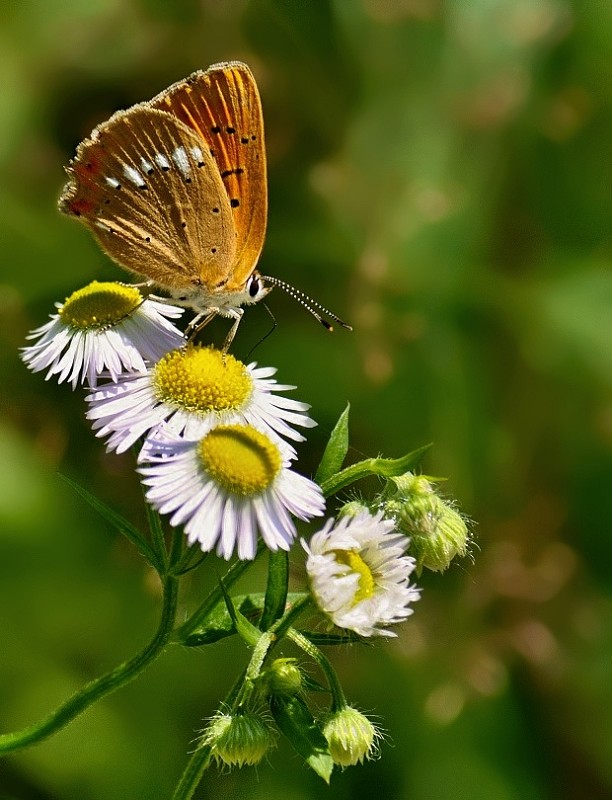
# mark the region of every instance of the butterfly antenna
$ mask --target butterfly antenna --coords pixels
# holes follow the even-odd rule
[[[329,331],[333,331],[333,325],[321,315],[324,314],[344,328],[350,331],[354,329],[335,314],[307,295],[299,289],[275,277],[269,276],[261,276],[263,280],[282,289],[303,306],[317,320]]]
[[[272,326],[270,330],[257,341],[249,351],[245,359],[249,359],[254,351],[274,332],[277,326],[277,322],[272,312],[266,303],[262,301],[261,305],[266,309],[266,311],[272,319]]]

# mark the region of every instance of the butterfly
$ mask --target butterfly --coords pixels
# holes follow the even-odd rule
[[[254,76],[246,64],[234,61],[216,64],[174,84],[150,100],[115,113],[78,146],[76,156],[65,169],[70,177],[59,199],[60,211],[81,221],[92,233],[106,253],[121,266],[165,290],[174,302],[198,312],[189,329],[198,330],[217,314],[235,320],[223,347],[227,350],[242,318],[243,306],[258,302],[277,284],[302,302],[326,327],[332,328],[311,306],[316,306],[347,327],[335,315],[279,279],[261,275],[256,268],[264,243],[267,219],[267,178],[262,105]]]

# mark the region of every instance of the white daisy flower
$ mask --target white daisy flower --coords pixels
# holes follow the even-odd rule
[[[170,525],[183,525],[190,545],[197,542],[205,553],[215,548],[218,555],[228,560],[236,549],[240,560],[249,560],[255,557],[258,531],[270,550],[288,550],[297,533],[292,515],[304,521],[323,514],[325,503],[319,485],[289,469],[292,455],[288,447],[248,424],[218,425],[197,440],[182,439],[169,431],[158,432],[156,438],[149,437],[142,450],[140,460],[146,464],[139,468],[146,491],[147,500],[162,514],[171,514]]]
[[[362,636],[396,636],[385,627],[400,622],[413,613],[410,604],[420,598],[419,589],[409,583],[409,577],[415,567],[414,558],[404,555],[409,542],[405,536],[394,532],[394,522],[383,518],[380,512],[374,515],[365,509],[355,514],[342,517],[336,522],[329,520],[321,531],[313,535],[308,544],[302,539],[302,544],[308,555],[306,565],[312,594],[317,605],[337,627],[351,630]]]
[[[32,371],[37,372],[48,368],[46,380],[57,375],[58,382],[70,381],[74,390],[78,383],[87,380],[90,386],[96,387],[98,374],[106,372],[114,382],[125,372],[138,372],[146,369],[146,361],[156,361],[167,352],[184,342],[183,334],[167,319],[179,318],[184,310],[160,302],[145,299],[137,287],[113,282],[94,282],[70,295],[63,304],[55,304],[59,312],[51,316],[50,321],[33,331],[27,338],[39,340],[35,344],[22,348],[22,359]]]
[[[278,438],[283,436],[299,442],[305,438],[291,426],[312,427],[317,424],[306,415],[309,405],[276,394],[296,387],[279,384],[270,377],[277,371],[273,368],[257,368],[255,362],[247,366],[232,356],[210,347],[191,345],[169,352],[146,373],[122,376],[117,383],[104,386],[88,397],[90,409],[87,414],[98,437],[108,437],[107,449],[122,453],[149,431],[154,431],[164,423],[168,429],[189,439],[199,438],[217,424],[250,424]]]

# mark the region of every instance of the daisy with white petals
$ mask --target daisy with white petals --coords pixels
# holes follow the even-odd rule
[[[199,438],[217,424],[251,424],[277,438],[286,437],[298,442],[305,438],[291,426],[312,427],[316,424],[306,415],[309,405],[276,394],[296,387],[279,384],[270,377],[277,371],[273,368],[257,368],[254,363],[247,366],[232,356],[210,347],[189,345],[168,353],[146,373],[125,376],[116,383],[101,387],[87,398],[90,404],[89,417],[98,437],[108,437],[107,449],[122,453],[149,431],[153,434],[161,425],[189,439]]]
[[[301,541],[308,555],[306,565],[312,595],[319,609],[327,615],[336,626],[353,631],[362,636],[396,636],[385,627],[400,622],[413,613],[410,604],[420,598],[419,590],[409,583],[409,577],[415,567],[414,558],[404,555],[409,541],[405,536],[394,532],[395,523],[382,517],[381,512],[374,515],[365,509],[354,514],[342,517],[337,521],[329,520],[321,531],[312,536],[308,543]]]
[[[169,351],[184,342],[183,334],[167,319],[179,318],[184,310],[156,301],[145,299],[137,287],[113,282],[94,282],[70,295],[63,304],[57,304],[58,313],[51,316],[50,321],[33,331],[27,338],[39,341],[22,349],[22,359],[31,370],[36,372],[48,369],[46,380],[56,375],[58,382],[70,381],[74,390],[77,383],[86,381],[94,388],[97,384],[97,377],[104,371],[115,382],[124,372],[139,372],[146,369],[146,361],[156,361]]]
[[[228,560],[236,550],[240,559],[247,560],[255,558],[258,532],[270,550],[288,550],[297,534],[292,515],[304,521],[323,514],[325,504],[319,485],[292,471],[289,466],[293,455],[289,448],[250,425],[234,424],[216,426],[201,438],[186,440],[168,432],[160,432],[146,441],[140,456],[145,465],[140,468],[148,500],[161,514],[171,514],[170,525],[183,525],[190,544],[197,542],[205,553],[216,548],[218,554]]]

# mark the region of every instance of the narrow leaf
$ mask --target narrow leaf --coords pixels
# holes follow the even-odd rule
[[[343,464],[349,447],[349,428],[348,428],[350,404],[348,404],[340,416],[331,434],[314,479],[320,484],[329,479],[334,475],[341,470]]]
[[[97,497],[65,475],[61,475],[64,481],[70,485],[76,492],[114,528],[125,536],[138,550],[145,559],[160,573],[161,565],[157,556],[142,535],[139,530]]]
[[[277,725],[282,732],[289,740],[296,751],[309,765],[316,773],[328,783],[333,770],[333,760],[329,752],[327,741],[304,701],[300,698],[295,696],[290,698],[274,695],[271,699],[270,705],[272,714]]]
[[[349,631],[341,634],[321,632],[305,630],[300,630],[300,633],[304,636],[311,642],[317,646],[327,646],[342,645],[358,643],[369,646],[370,642],[357,634]]]
[[[221,580],[219,581],[227,609],[237,632],[247,645],[254,646],[258,641],[262,635],[261,631],[256,627],[250,623],[248,619],[236,608],[231,597],[227,592]]]
[[[278,550],[269,552],[268,578],[266,590],[263,614],[260,623],[260,630],[266,631],[278,619],[284,614],[287,599],[289,570],[287,551]]]

